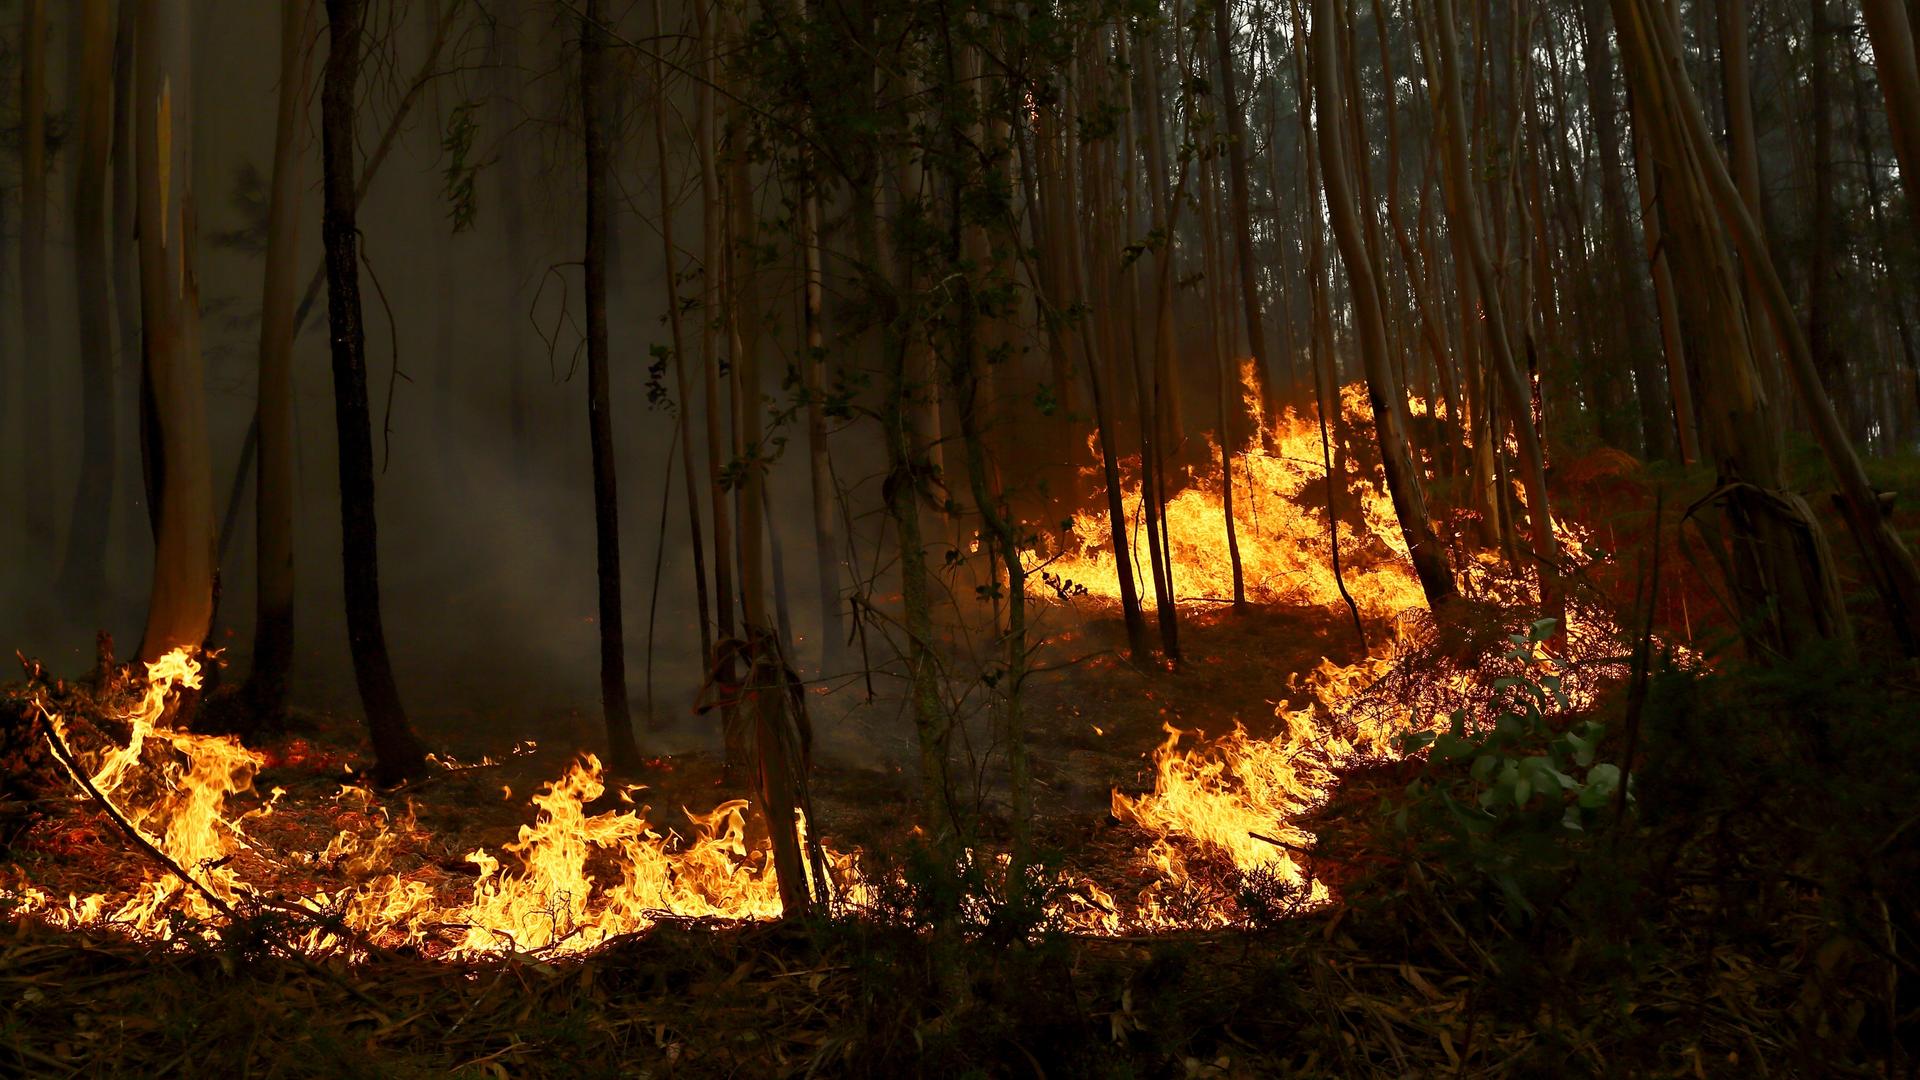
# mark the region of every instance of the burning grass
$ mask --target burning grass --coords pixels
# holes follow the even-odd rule
[[[525,752],[446,767],[436,782],[390,801],[339,777],[344,754],[300,737],[255,747],[177,729],[168,710],[201,674],[188,657],[169,657],[137,679],[102,670],[93,691],[35,684],[28,724],[7,729],[20,763],[45,746],[66,771],[67,797],[36,793],[37,824],[14,828],[21,856],[0,885],[13,940],[0,955],[0,982],[17,1006],[0,1048],[32,1071],[113,1063],[140,1074],[187,1070],[333,1075],[360,1069],[580,1075],[594,1062],[688,1074],[890,1073],[921,1053],[963,1067],[1027,1059],[1050,1076],[1142,1068],[1193,1075],[1487,1073],[1579,1060],[1582,1070],[1733,1069],[1781,1054],[1794,981],[1816,950],[1817,896],[1780,897],[1781,934],[1731,952],[1695,941],[1714,900],[1708,888],[1667,895],[1645,935],[1671,958],[1657,967],[1611,958],[1606,981],[1554,991],[1552,1011],[1532,1014],[1499,989],[1529,928],[1464,915],[1482,901],[1463,877],[1431,865],[1420,831],[1380,820],[1432,763],[1402,756],[1399,737],[1458,716],[1489,724],[1504,686],[1553,685],[1553,729],[1608,712],[1627,671],[1623,636],[1605,595],[1576,567],[1564,632],[1510,635],[1530,619],[1536,585],[1492,559],[1464,566],[1469,603],[1439,626],[1427,621],[1377,477],[1349,455],[1342,546],[1374,649],[1356,650],[1329,571],[1317,424],[1289,414],[1241,457],[1242,553],[1261,616],[1190,615],[1186,669],[1175,675],[1097,656],[1033,692],[1040,843],[1060,851],[1039,878],[1042,911],[1008,920],[985,849],[960,909],[973,939],[1031,945],[972,962],[963,1001],[933,974],[912,868],[842,849],[831,857],[836,913],[805,926],[782,924],[768,858],[741,801],[665,816],[631,801],[665,792],[607,788],[596,761]],[[1197,476],[1167,509],[1181,595],[1222,592],[1221,493]],[[1100,605],[1118,587],[1095,545],[1053,555],[1047,571],[1088,588],[1071,603]],[[828,772],[819,787],[825,827],[845,831],[903,793],[833,795],[849,779]],[[892,815],[863,832],[888,851],[910,840]],[[685,775],[674,789],[683,805],[711,803],[707,788]],[[1792,943],[1801,959],[1774,971],[1755,958]],[[1364,430],[1364,398],[1348,394],[1348,423]],[[1054,649],[1100,650],[1099,615],[1082,642]],[[1569,959],[1594,946],[1552,929]],[[1585,560],[1584,533],[1564,525],[1569,550]],[[208,1038],[220,1041],[218,1060],[190,1057]]]

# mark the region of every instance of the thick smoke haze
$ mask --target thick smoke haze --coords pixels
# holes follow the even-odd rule
[[[373,396],[384,619],[403,698],[417,717],[470,713],[510,734],[514,714],[598,709],[595,555],[581,327],[579,138],[567,26],[546,10],[496,32],[515,35],[514,101],[490,103],[489,32],[473,19],[451,43],[361,209],[368,361]],[[15,357],[0,408],[6,466],[0,478],[0,638],[65,673],[91,664],[96,630],[110,631],[123,658],[137,648],[152,558],[137,450],[137,352],[116,340],[117,442],[109,562],[99,611],[79,610],[58,592],[81,448],[68,147],[55,145],[50,186],[50,340],[20,341],[18,248],[8,235],[0,325]],[[216,506],[224,511],[254,405],[262,261],[256,243],[272,152],[276,6],[231,2],[196,5],[191,132]],[[629,676],[637,714],[645,711],[648,616],[674,415],[648,402],[649,345],[667,343],[665,267],[654,222],[657,194],[644,87],[626,66],[610,306]],[[332,391],[323,292],[295,345],[298,606],[293,704],[316,709],[357,711],[344,630]],[[637,715],[639,729],[680,724],[702,673],[679,464],[674,464],[654,637],[657,722]],[[796,452],[775,463],[769,487],[803,659],[812,662],[815,625],[805,459]],[[358,136],[364,162],[426,53],[430,12],[399,5],[402,22],[370,56]],[[255,601],[251,475],[224,555],[215,636],[236,678],[247,671]],[[475,128],[465,161],[477,165],[473,227],[455,233],[442,140],[466,103]],[[318,99],[309,102],[300,216],[301,288],[320,264]],[[44,472],[56,497],[54,537],[29,540],[18,516],[28,471]],[[56,114],[70,108],[68,20],[55,19],[48,86]],[[698,204],[684,198],[691,162],[674,162],[683,236],[698,236]],[[776,396],[792,335],[782,327],[769,347],[767,395]],[[48,446],[23,445],[25,411],[44,410],[53,431]],[[46,400],[23,399],[18,371],[27,362],[47,369]],[[845,433],[843,463],[874,460],[851,449],[868,436]],[[6,179],[10,234],[18,216],[17,175]],[[841,466],[845,484],[869,480],[865,468]]]

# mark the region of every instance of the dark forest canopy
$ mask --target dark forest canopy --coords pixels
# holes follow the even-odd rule
[[[823,759],[890,778],[936,997],[970,994],[963,954],[976,933],[1021,936],[1061,911],[1053,848],[1080,786],[1195,889],[1189,853],[1219,859],[1214,909],[1302,914],[1373,870],[1349,849],[1330,880],[1298,820],[1350,804],[1395,808],[1403,848],[1468,816],[1431,884],[1419,871],[1369,895],[1443,897],[1463,937],[1632,906],[1582,883],[1597,876],[1678,891],[1700,863],[1695,832],[1657,873],[1604,831],[1724,819],[1738,786],[1712,772],[1700,802],[1660,794],[1706,747],[1708,717],[1789,728],[1781,744],[1729,736],[1715,767],[1776,776],[1761,817],[1821,789],[1800,765],[1830,772],[1902,751],[1901,738],[1863,719],[1877,680],[1892,713],[1919,715],[1912,663],[1920,655],[1920,57],[1913,0],[14,0],[0,5],[0,631],[38,665],[13,700],[59,702],[104,656],[79,705],[126,727],[110,663],[196,656],[210,683],[171,713],[184,727],[265,747],[319,714],[363,723],[367,791],[457,776],[448,733],[511,741],[555,731],[605,762],[605,779],[660,783],[675,754],[714,762],[769,889],[751,915],[832,910],[849,894],[843,851],[814,797],[844,799]],[[1844,950],[1832,965],[1886,963],[1866,1001],[1822,1000],[1892,1069],[1912,1028],[1912,911],[1890,911],[1879,869],[1836,885],[1842,851],[1910,863],[1911,776],[1866,796],[1834,833],[1794,835],[1773,865]],[[1249,771],[1207,774],[1166,743],[1150,793],[1103,774],[1063,779],[1077,695],[1140,679],[1131,705],[1162,694],[1204,710],[1194,684],[1223,662],[1278,719],[1194,752]],[[1111,934],[1225,926],[1093,886],[1072,928]],[[23,704],[0,749],[44,740],[76,782],[94,765]],[[1252,777],[1310,729],[1316,764],[1297,790]],[[1231,788],[1227,824],[1196,824],[1174,807],[1185,784]],[[571,811],[616,814],[598,762],[569,775]],[[246,891],[187,881],[230,921]],[[363,960],[384,925],[340,914]],[[1217,738],[1245,718],[1219,707],[1194,721]],[[969,924],[975,888],[1013,912]]]

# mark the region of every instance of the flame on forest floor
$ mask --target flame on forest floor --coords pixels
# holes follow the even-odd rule
[[[1292,687],[1291,701],[1276,708],[1277,734],[1257,738],[1236,720],[1232,731],[1213,739],[1172,727],[1154,754],[1155,787],[1144,794],[1112,793],[1112,813],[1153,836],[1143,856],[1154,877],[1127,910],[1094,884],[1084,886],[1093,900],[1071,920],[1085,929],[1112,932],[1226,924],[1236,917],[1232,898],[1221,894],[1218,864],[1277,883],[1309,907],[1329,900],[1328,886],[1306,865],[1314,837],[1296,823],[1332,795],[1340,766],[1398,754],[1396,736],[1443,721],[1446,710],[1434,703],[1486,702],[1491,681],[1519,663],[1483,658],[1478,673],[1442,663],[1420,671],[1398,665],[1422,647],[1416,618],[1426,604],[1379,467],[1347,455],[1341,492],[1340,548],[1346,587],[1367,620],[1391,625],[1393,633],[1368,656],[1345,666],[1327,660]],[[1316,411],[1286,410],[1233,455],[1236,533],[1246,597],[1265,606],[1343,604],[1330,557],[1322,433]],[[1192,474],[1165,507],[1167,543],[1177,598],[1231,599],[1233,588],[1218,444],[1211,443],[1213,468]],[[1034,576],[1065,601],[1081,595],[1116,602],[1121,594],[1105,510],[1076,513],[1061,550],[1034,554]],[[1587,604],[1569,604],[1560,658],[1536,651],[1533,662],[1584,663],[1591,674],[1618,676],[1617,629],[1606,614]],[[1482,552],[1455,569],[1464,591],[1502,610],[1525,610],[1539,603],[1538,576],[1514,574],[1496,554]],[[1123,486],[1134,570],[1142,605],[1153,606],[1137,475]],[[1340,409],[1356,443],[1372,434],[1372,410],[1363,382],[1342,388]],[[1398,670],[1424,680],[1423,702],[1380,708],[1375,689]],[[1559,520],[1554,524],[1568,560],[1585,561],[1584,531]],[[1241,371],[1247,408],[1264,424],[1250,362]],[[1572,708],[1592,705],[1594,679],[1567,683]],[[1424,416],[1426,403],[1415,399],[1409,411]]]
[[[457,880],[412,855],[430,839],[407,812],[394,820],[365,788],[344,787],[337,798],[360,811],[318,852],[276,852],[249,833],[249,824],[275,812],[279,789],[260,799],[252,785],[268,758],[230,739],[171,730],[160,723],[172,696],[200,685],[198,663],[179,651],[150,666],[141,698],[123,715],[125,746],[88,731],[84,746],[66,719],[49,715],[50,728],[113,811],[199,884],[192,888],[156,865],[136,889],[60,899],[18,877],[0,886],[0,903],[60,926],[109,925],[155,939],[218,938],[227,909],[279,908],[313,924],[296,946],[315,952],[403,946],[453,959],[508,952],[578,953],[670,917],[746,920],[778,916],[780,897],[766,845],[747,843],[747,803],[736,799],[695,815],[691,837],[656,828],[641,810],[588,811],[606,790],[599,762],[587,755],[532,796],[535,816],[501,852],[474,849],[464,857],[478,875]],[[1054,924],[1091,934],[1223,925],[1237,919],[1233,895],[1221,889],[1221,868],[1278,882],[1308,907],[1329,899],[1307,856],[1315,838],[1298,823],[1331,795],[1342,765],[1395,752],[1394,736],[1441,715],[1405,701],[1383,708],[1365,704],[1376,687],[1394,676],[1417,630],[1350,665],[1323,664],[1291,684],[1273,736],[1257,737],[1242,727],[1207,741],[1173,728],[1154,754],[1155,786],[1143,794],[1112,793],[1112,813],[1149,835],[1133,874],[1147,883],[1124,901],[1093,880],[1058,894]],[[1330,562],[1318,418],[1288,410],[1234,457],[1240,550],[1249,600],[1268,605],[1331,605],[1341,602]],[[1425,604],[1383,484],[1349,459],[1341,540],[1348,586],[1369,621],[1398,625]],[[1167,527],[1179,597],[1232,595],[1218,475],[1194,477],[1167,505]],[[1105,515],[1091,512],[1072,523],[1084,546],[1035,559],[1063,595],[1118,596],[1113,558],[1094,540],[1106,531]],[[1469,591],[1511,611],[1537,598],[1537,586],[1484,556],[1460,570]],[[1608,654],[1616,632],[1603,615],[1576,605],[1569,610],[1565,656],[1592,659]],[[1490,673],[1445,668],[1416,671],[1431,700],[1473,700]],[[841,898],[857,907],[874,896],[851,855],[828,851],[829,875]],[[1342,409],[1358,440],[1372,430],[1366,395],[1357,383],[1342,392]],[[1125,506],[1137,524],[1141,498],[1136,480],[1124,491]],[[1577,707],[1591,701],[1590,687],[1569,683]],[[1561,528],[1571,551],[1580,552],[1578,531]],[[316,877],[341,883],[326,891],[310,884]]]
[[[773,917],[781,911],[776,881],[765,849],[747,845],[745,800],[726,801],[705,814],[690,813],[693,837],[658,831],[636,810],[587,811],[606,790],[599,762],[589,754],[532,797],[538,814],[504,850],[517,866],[482,848],[465,855],[479,873],[470,887],[450,889],[427,873],[400,871],[398,855],[420,832],[409,813],[394,821],[381,812],[368,814],[369,829],[340,831],[319,853],[274,853],[248,835],[248,822],[273,812],[279,789],[254,809],[235,813],[266,758],[232,739],[170,730],[158,724],[172,695],[200,687],[200,665],[182,650],[149,665],[145,693],[124,717],[129,741],[94,753],[72,745],[72,728],[61,716],[47,716],[55,736],[87,774],[84,782],[126,823],[199,884],[193,887],[156,865],[131,896],[54,897],[24,881],[0,891],[16,910],[62,926],[107,925],[159,940],[175,940],[188,925],[200,937],[218,938],[225,912],[265,907],[307,916],[313,927],[296,945],[311,951],[409,946],[448,959],[523,950],[565,955],[588,950],[616,936],[645,929],[666,916],[744,920]],[[284,894],[286,874],[323,869],[349,882],[336,890]],[[828,851],[829,875],[858,893],[849,856]],[[373,793],[348,784],[336,798],[372,811]]]

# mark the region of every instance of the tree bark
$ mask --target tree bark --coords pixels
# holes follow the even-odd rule
[[[1459,193],[1460,220],[1456,223],[1464,239],[1484,309],[1486,331],[1493,373],[1502,391],[1519,447],[1537,571],[1541,581],[1543,606],[1550,615],[1559,615],[1559,554],[1546,487],[1543,450],[1532,416],[1532,397],[1516,362],[1510,342],[1500,283],[1487,248],[1467,155],[1464,109],[1461,102],[1456,24],[1451,0],[1438,0],[1435,33],[1438,63],[1429,64],[1429,75],[1441,79],[1440,104],[1443,111],[1444,177]]]
[[[366,0],[326,0],[330,46],[322,87],[323,221],[341,508],[343,576],[350,654],[375,756],[375,782],[391,784],[425,773],[425,748],[410,727],[395,682],[381,619],[372,439],[358,267],[357,197],[354,185],[355,92],[362,56]]]
[[[52,439],[49,407],[51,357],[49,352],[46,268],[47,224],[47,120],[46,57],[47,17],[45,0],[27,0],[23,7],[20,50],[21,226],[19,255],[22,322],[21,388],[24,405],[20,428],[23,444],[18,461],[24,468],[21,515],[30,549],[38,553],[52,552],[55,538],[54,494],[42,450]]]
[[[275,717],[284,709],[286,682],[293,656],[295,587],[294,554],[295,473],[292,392],[292,366],[302,139],[301,110],[306,100],[308,66],[303,55],[311,8],[310,0],[283,0],[281,7],[280,70],[258,360],[259,470],[256,489],[256,543],[258,580],[253,665],[246,689],[257,717]]]
[[[580,51],[579,72],[585,166],[584,302],[586,327],[588,420],[594,501],[602,704],[611,766],[616,772],[630,773],[638,764],[626,675],[618,518],[617,476],[612,422],[607,315],[607,258],[611,229],[608,189],[607,62],[602,0],[587,0],[579,25]]]
[[[680,255],[674,241],[674,219],[667,148],[666,83],[663,61],[657,52],[653,55],[655,143],[663,255],[666,271],[669,318],[673,350],[672,366],[680,423],[676,425],[690,528],[690,550],[696,596],[702,657],[709,663],[713,653],[712,624],[699,501],[699,487],[692,440],[693,417],[689,383],[686,375],[685,340],[679,284]],[[661,7],[664,0],[655,0],[653,7],[654,37],[662,38]]]
[[[1660,394],[1660,382],[1653,361],[1659,347],[1652,338],[1653,320],[1641,276],[1636,271],[1640,263],[1627,210],[1620,124],[1615,110],[1613,58],[1609,47],[1605,0],[1581,0],[1584,29],[1584,63],[1588,100],[1600,165],[1601,194],[1608,263],[1612,273],[1621,318],[1600,318],[1602,325],[1617,326],[1624,322],[1624,345],[1635,382],[1640,421],[1648,457],[1670,457],[1673,449],[1671,410]]]
[[[1862,15],[1873,46],[1874,62],[1885,103],[1899,171],[1916,231],[1920,231],[1920,63],[1917,59],[1910,14],[1902,0],[1861,0]]]
[[[113,30],[107,0],[82,0],[77,19],[79,66],[71,76],[79,150],[75,159],[74,260],[82,387],[83,450],[60,593],[89,618],[99,618],[110,526],[116,447],[115,390],[113,376],[111,300],[106,205],[111,135]]]
[[[1388,344],[1376,269],[1369,255],[1347,171],[1346,149],[1340,143],[1347,126],[1343,115],[1345,87],[1338,77],[1339,31],[1332,0],[1313,0],[1313,25],[1309,39],[1319,164],[1335,239],[1348,272],[1356,332],[1367,373],[1370,400],[1389,491],[1416,571],[1431,609],[1437,612],[1458,594],[1445,549],[1434,532],[1427,511],[1418,470],[1407,439],[1404,396],[1396,378]]]
[[[146,626],[138,656],[150,662],[177,648],[199,649],[207,638],[212,611],[215,573],[211,473],[194,247],[195,211],[191,164],[190,46],[186,8],[177,0],[139,0],[137,53],[138,159],[140,220],[155,226],[141,229],[139,247],[145,354],[151,379],[152,422],[157,452],[153,468],[157,497],[154,567]]]
[[[1232,51],[1232,0],[1220,0],[1213,19],[1220,85],[1220,107],[1226,119],[1228,140],[1230,208],[1241,289],[1244,321],[1263,409],[1268,417],[1279,417],[1280,401],[1268,363],[1251,227],[1248,164],[1248,128],[1235,87],[1236,73]],[[1289,370],[1286,380],[1293,381]]]

